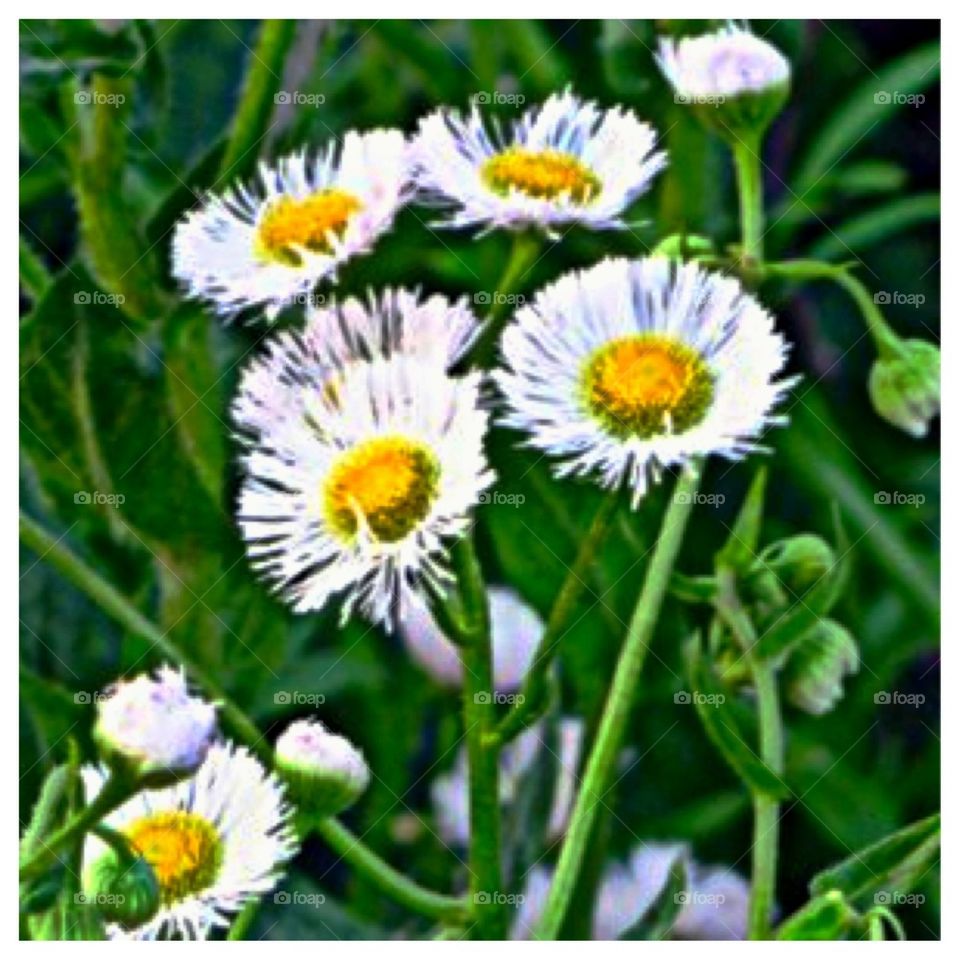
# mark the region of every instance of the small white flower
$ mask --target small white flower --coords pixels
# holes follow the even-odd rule
[[[534,226],[552,233],[557,225],[577,222],[594,229],[624,227],[621,216],[627,206],[648,189],[654,176],[666,165],[665,153],[654,153],[656,132],[630,111],[619,107],[603,110],[594,102],[582,101],[569,90],[549,97],[540,107],[528,110],[505,137],[498,126],[488,127],[475,104],[467,119],[451,108],[441,108],[423,119],[412,147],[415,180],[427,199],[453,211],[447,226],[515,227]]]
[[[249,899],[268,893],[276,884],[282,864],[293,856],[297,849],[281,784],[245,748],[215,743],[195,775],[174,785],[136,794],[106,818],[104,823],[123,834],[131,845],[152,867],[161,891],[161,909],[150,922],[129,932],[111,924],[107,933],[114,939],[153,939],[162,938],[205,939],[215,927],[225,927]],[[84,850],[84,888],[90,890],[98,858],[110,854],[110,848],[92,833],[87,835]],[[105,782],[106,770],[88,767],[82,771],[87,801],[95,797]]]
[[[643,843],[633,851],[626,863],[613,862],[606,868],[600,883],[592,921],[592,940],[615,940],[644,918],[663,891],[668,881],[672,865],[679,858],[683,859],[687,880],[683,904],[669,933],[672,939],[701,940],[737,940],[746,938],[749,886],[738,874],[726,868],[700,867],[690,856],[683,843]],[[522,900],[511,930],[511,939],[520,940],[532,937],[543,912],[553,877],[553,869],[537,865],[528,874]]]
[[[139,775],[150,777],[178,776],[190,773],[203,761],[216,730],[216,706],[200,698],[190,696],[184,673],[162,665],[153,677],[143,673],[131,681],[121,681],[106,692],[106,696],[98,701],[94,737],[105,756],[133,766]]]
[[[528,670],[543,630],[543,624],[536,612],[521,600],[514,590],[494,585],[488,592],[491,623],[494,687],[498,693],[508,693],[520,687]],[[415,607],[400,625],[401,635],[410,654],[436,681],[445,686],[458,687],[462,684],[462,664],[457,648],[448,640],[425,607]]]
[[[246,475],[239,498],[238,521],[255,569],[301,613],[322,608],[334,594],[346,593],[342,614],[345,621],[357,605],[370,619],[391,629],[395,616],[403,617],[425,582],[437,590],[451,575],[444,564],[445,541],[466,531],[469,511],[494,479],[482,451],[488,416],[480,404],[480,373],[451,379],[436,362],[417,354],[376,355],[368,361],[350,360],[327,376],[308,348],[298,356],[288,350],[289,365],[274,379],[255,372],[241,387],[242,400],[233,409],[234,420],[248,442],[241,461]]]
[[[276,768],[290,785],[292,798],[301,806],[320,816],[334,816],[355,802],[369,784],[370,771],[362,754],[347,738],[328,731],[320,721],[300,719],[291,723],[277,741],[275,747]]]
[[[278,160],[275,165],[260,163],[258,186],[239,185],[207,198],[205,204],[178,224],[173,241],[173,274],[185,285],[188,295],[213,302],[218,312],[229,317],[248,307],[263,306],[269,320],[286,305],[307,298],[320,278],[334,277],[339,266],[353,256],[369,251],[376,240],[391,228],[396,212],[410,194],[408,146],[401,131],[381,129],[363,133],[349,132],[343,138],[341,150],[334,142],[312,159],[303,151]]]
[[[788,84],[790,77],[790,63],[773,45],[744,28],[731,24],[714,33],[678,39],[661,38],[657,63],[681,100],[696,102],[759,93]]]
[[[469,796],[469,767],[466,747],[458,752],[452,771],[435,779],[430,789],[440,837],[447,845],[467,847],[470,835]],[[558,722],[556,752],[553,758],[557,768],[547,832],[548,839],[556,839],[565,832],[578,782],[577,778],[584,733],[583,722],[578,718],[563,718]],[[527,729],[501,752],[499,786],[501,804],[508,805],[515,800],[521,782],[534,766],[541,750],[548,749],[545,724],[537,723]]]
[[[770,315],[735,279],[658,257],[634,261],[610,258],[583,272],[571,272],[538,293],[534,300],[519,310],[502,337],[502,351],[507,369],[493,374],[510,407],[501,422],[530,435],[526,443],[560,459],[554,468],[557,475],[598,475],[600,484],[611,489],[625,481],[632,490],[634,507],[666,466],[687,464],[692,458],[713,453],[735,460],[758,448],[755,441],[767,426],[783,421],[770,413],[794,381],[773,379],[784,368],[787,348]]]

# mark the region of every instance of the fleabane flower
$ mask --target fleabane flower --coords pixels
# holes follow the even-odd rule
[[[214,744],[193,776],[169,787],[139,792],[105,818],[106,825],[124,835],[130,847],[150,865],[160,887],[160,908],[150,921],[129,931],[115,923],[108,926],[109,937],[116,939],[206,939],[214,928],[225,927],[249,899],[268,893],[276,884],[282,866],[298,849],[290,823],[290,809],[284,801],[282,784],[244,748],[228,744]],[[101,858],[116,856],[109,846],[92,833],[87,835],[84,850],[84,889],[97,893]],[[88,803],[102,788],[108,773],[102,768],[88,767],[82,771]]]
[[[317,720],[295,720],[278,738],[275,748],[276,768],[289,785],[292,798],[300,808],[320,817],[334,816],[353,804],[369,785],[370,771],[362,754],[347,738],[333,733]]]
[[[309,350],[302,352],[300,366],[294,353],[288,353],[289,367],[277,378],[246,379],[232,416],[247,446],[241,460],[245,475],[239,500],[238,521],[254,568],[301,613],[322,608],[334,594],[345,593],[342,613],[345,621],[357,606],[368,618],[391,629],[396,615],[402,618],[425,584],[437,590],[452,577],[444,562],[446,541],[466,531],[469,511],[493,480],[482,449],[488,417],[480,402],[480,373],[453,378],[431,359],[413,352],[348,361],[330,372],[318,371]]]
[[[673,88],[677,102],[703,107],[700,117],[720,130],[742,136],[762,132],[779,112],[788,96],[791,72],[789,63],[776,47],[740,25],[730,24],[714,33],[677,39],[661,38],[656,59],[661,70]]]
[[[410,190],[407,142],[399,130],[380,129],[362,133],[348,132],[339,147],[335,142],[312,158],[304,151],[280,159],[274,164],[260,163],[258,184],[248,186],[240,184],[208,199],[177,225],[173,243],[173,273],[184,285],[188,295],[210,301],[218,312],[229,317],[248,307],[263,307],[269,320],[285,306],[308,297],[319,280],[334,276],[340,265],[355,255],[367,252],[381,235],[391,228],[397,209],[407,200]]]
[[[526,443],[556,458],[556,475],[595,475],[603,487],[630,486],[634,507],[666,466],[687,464],[692,458],[714,453],[735,460],[758,448],[755,441],[768,425],[783,421],[770,413],[794,381],[775,379],[786,363],[787,345],[773,327],[773,317],[733,278],[658,257],[634,261],[610,258],[585,271],[567,273],[519,310],[503,335],[501,347],[505,368],[494,375],[508,406],[501,423],[528,434]]]
[[[655,151],[656,132],[631,111],[619,107],[603,110],[595,102],[583,101],[568,90],[549,97],[541,106],[528,110],[507,135],[484,119],[475,103],[466,119],[454,109],[441,108],[423,119],[411,147],[415,182],[427,201],[452,210],[447,227],[509,228],[534,227],[553,233],[555,227],[576,222],[595,229],[625,227],[621,217],[626,207],[648,189],[654,176],[666,165],[665,153]]]
[[[97,703],[97,715],[93,736],[108,763],[122,766],[133,775],[154,782],[176,779],[193,772],[203,760],[216,732],[216,706],[200,698],[190,695],[184,673],[162,665],[153,676],[142,674],[130,681],[122,681],[111,687]]]
[[[493,585],[488,591],[493,665],[493,683],[496,693],[508,693],[520,687],[530,666],[544,628],[543,621],[512,589]],[[410,655],[442,686],[458,687],[462,684],[463,670],[460,654],[436,623],[426,607],[414,607],[400,626],[401,636]]]

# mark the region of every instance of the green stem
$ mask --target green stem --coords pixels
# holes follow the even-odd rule
[[[526,230],[515,235],[510,255],[495,290],[488,292],[491,298],[490,307],[486,315],[484,328],[473,346],[470,354],[472,361],[481,365],[490,360],[493,352],[493,348],[504,326],[503,322],[512,303],[509,298],[515,295],[515,291],[538,258],[541,247],[541,242],[538,236]]]
[[[455,544],[452,551],[466,627],[459,644],[464,676],[463,691],[463,718],[469,768],[470,843],[469,848],[470,889],[474,912],[476,938],[483,940],[503,939],[507,933],[502,896],[500,843],[501,839],[499,788],[499,750],[496,743],[490,744],[496,722],[489,615],[485,585],[471,539],[466,535]]]
[[[152,623],[110,584],[71,551],[62,541],[55,538],[32,519],[20,513],[20,540],[37,554],[38,558],[50,564],[123,627],[146,639],[166,657],[176,662],[182,662],[195,681],[211,699],[218,702],[220,713],[226,726],[263,758],[270,759],[271,749],[250,719],[230,700],[221,686],[153,623]]]
[[[678,479],[670,505],[664,515],[659,536],[630,622],[622,651],[616,667],[596,738],[584,771],[582,785],[576,800],[548,897],[536,934],[538,939],[556,939],[566,915],[600,804],[610,784],[643,667],[698,487],[700,464],[696,463]]]
[[[469,907],[464,899],[440,894],[424,888],[397,871],[366,846],[346,827],[334,819],[328,818],[309,823],[309,828],[324,840],[338,856],[356,870],[359,874],[400,905],[424,917],[451,924],[465,922],[469,916]]]
[[[48,868],[55,859],[59,850],[72,842],[81,840],[88,831],[128,799],[138,788],[128,780],[111,774],[91,803],[75,814],[70,820],[42,842],[41,848],[20,866],[20,875],[22,879],[34,876]]]
[[[251,928],[261,905],[260,897],[247,902],[231,925],[226,937],[227,941],[241,941],[245,939]]]
[[[834,277],[835,281],[848,292],[858,305],[880,356],[884,358],[898,358],[903,352],[900,339],[892,330],[865,285],[849,271],[842,271]]]
[[[536,720],[548,704],[548,671],[559,649],[559,641],[585,588],[585,581],[609,526],[618,499],[617,492],[611,492],[604,497],[582,542],[574,562],[555,600],[517,701],[497,727],[496,736],[499,744],[505,744]]]
[[[266,20],[263,24],[256,47],[252,52],[248,70],[228,141],[221,162],[216,185],[221,186],[241,175],[251,166],[261,142],[268,131],[268,124],[275,106],[275,97],[283,80],[284,61],[296,35],[296,20]]]
[[[733,152],[737,178],[740,212],[743,260],[759,264],[763,261],[763,228],[764,218],[762,178],[760,152],[761,148],[760,137],[747,140],[736,139],[733,146]]]
[[[737,597],[735,575],[732,570],[721,570],[718,575],[718,612],[728,624],[742,649],[751,673],[757,699],[760,757],[773,773],[782,775],[784,767],[783,731],[776,672],[772,664],[758,659],[755,650],[757,638],[753,624]],[[772,937],[771,920],[776,888],[779,827],[779,803],[768,795],[757,791],[752,794],[754,814],[754,829],[752,851],[752,874],[748,921],[748,937],[753,940],[766,940]]]

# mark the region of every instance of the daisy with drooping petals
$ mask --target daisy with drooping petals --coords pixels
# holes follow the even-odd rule
[[[297,848],[281,784],[243,747],[215,743],[203,763],[189,779],[161,789],[140,791],[105,818],[105,824],[123,835],[133,849],[150,864],[160,888],[161,907],[151,921],[129,932],[114,924],[107,929],[111,938],[152,939],[162,938],[205,939],[215,927],[225,927],[248,900],[271,890],[277,882],[281,865],[295,854]],[[100,857],[114,856],[109,846],[93,834],[87,835],[84,850],[84,886],[92,882]],[[101,768],[87,767],[82,772],[88,802],[99,793],[108,774]]]
[[[400,130],[384,130],[346,133],[340,150],[332,143],[312,160],[303,151],[279,160],[274,166],[261,162],[258,187],[237,186],[209,199],[177,225],[173,245],[173,271],[191,296],[211,301],[219,313],[230,316],[248,307],[263,306],[269,320],[288,304],[307,297],[320,279],[334,275],[339,266],[354,255],[368,251],[380,235],[389,230],[399,207],[405,202],[410,191],[407,144]]]
[[[630,111],[619,107],[603,110],[594,102],[582,101],[569,90],[549,97],[540,107],[526,111],[506,138],[495,125],[492,134],[475,104],[467,119],[445,107],[424,118],[411,148],[416,183],[427,199],[454,211],[446,226],[517,227],[536,226],[551,233],[557,225],[577,222],[594,229],[625,227],[621,217],[627,206],[648,189],[654,176],[666,165],[665,153],[654,152],[656,132]]]
[[[694,102],[762,93],[771,89],[787,87],[790,77],[790,64],[775,46],[743,27],[731,24],[715,32],[704,35],[677,39],[661,38],[656,61],[681,102]]]
[[[569,273],[541,291],[515,318],[502,337],[502,352],[507,369],[493,374],[510,407],[501,422],[529,434],[527,444],[560,459],[554,469],[559,476],[595,474],[606,488],[628,483],[635,507],[645,493],[650,478],[657,479],[663,467],[685,464],[699,455],[718,454],[734,460],[757,448],[756,439],[768,425],[782,421],[770,413],[794,381],[775,379],[786,363],[787,345],[773,327],[773,317],[733,278],[659,257],[633,261],[610,258],[585,271]]]
[[[395,614],[402,616],[424,582],[436,588],[451,576],[442,561],[445,539],[461,534],[468,525],[467,513],[494,479],[482,451],[488,416],[480,405],[480,374],[450,378],[433,358],[403,353],[345,362],[327,374],[316,369],[314,356],[305,350],[300,367],[294,354],[288,352],[286,370],[274,381],[259,374],[246,378],[232,413],[237,426],[250,439],[242,460],[245,474],[237,516],[252,564],[300,613],[322,608],[335,593],[347,592],[342,615],[345,621],[357,605],[370,619],[391,629]]]

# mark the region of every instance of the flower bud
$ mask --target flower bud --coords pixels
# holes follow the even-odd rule
[[[702,121],[734,143],[742,141],[755,142],[781,110],[789,94],[790,74],[789,62],[774,46],[743,28],[731,24],[715,33],[676,40],[661,39],[657,63],[675,91],[676,102],[693,105]]]
[[[99,701],[93,736],[106,762],[114,769],[151,787],[167,785],[189,775],[201,764],[214,737],[216,725],[216,707],[202,699],[190,696],[183,673],[164,666],[157,671],[155,679],[144,673],[131,681],[118,683]]]
[[[301,809],[321,817],[334,816],[354,803],[368,786],[370,776],[369,769],[361,752],[344,737],[331,733],[319,721],[297,720],[290,724],[284,733],[278,738],[275,749],[275,762],[277,771],[288,784],[291,798]]]
[[[813,715],[821,715],[833,709],[843,696],[842,681],[845,675],[857,673],[859,666],[859,654],[856,640],[847,629],[835,621],[827,619],[821,621],[802,638],[788,661],[785,673],[785,688],[788,699],[797,707]]]
[[[817,535],[803,533],[770,544],[762,553],[759,564],[760,570],[774,571],[793,597],[802,597],[826,575],[836,563],[835,551],[827,541]]]
[[[111,850],[98,859],[89,869],[85,877],[88,900],[97,908],[105,921],[118,924],[127,931],[142,926],[154,918],[161,906],[161,891],[156,875],[148,862],[141,857],[120,858],[115,851]]]
[[[931,419],[938,414],[940,407],[940,349],[930,342],[913,339],[899,342],[900,351],[879,356],[871,369],[868,380],[868,390],[872,404],[879,415],[890,423],[918,439],[927,434]]]

